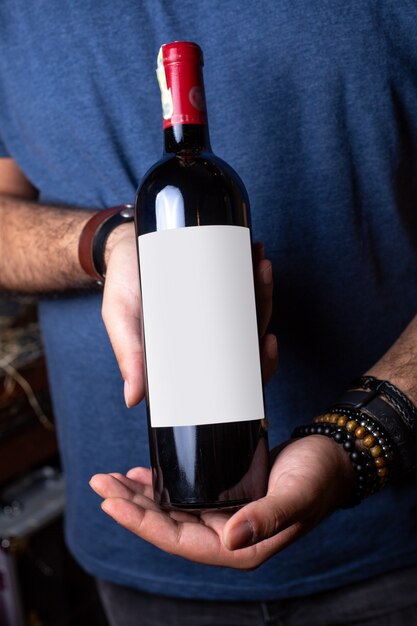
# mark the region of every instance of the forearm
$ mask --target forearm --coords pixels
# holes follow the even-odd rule
[[[370,375],[382,380],[387,380],[399,388],[402,392],[406,394],[413,403],[417,406],[417,314],[412,320],[398,339],[384,355],[366,374]]]
[[[79,288],[95,284],[93,280],[82,270],[78,260],[78,240],[83,227],[93,212],[75,209],[47,206],[10,196],[0,195],[0,289],[34,293]]]

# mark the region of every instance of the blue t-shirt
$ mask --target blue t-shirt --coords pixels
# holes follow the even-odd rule
[[[272,329],[279,335],[280,368],[265,394],[272,445],[287,439],[295,425],[309,421],[384,353],[417,311],[417,47],[415,43],[416,3],[393,0],[305,0],[211,1],[115,0],[62,2],[5,0],[0,5],[0,133],[3,154],[12,156],[40,192],[40,202],[102,208],[132,200],[140,177],[160,155],[162,145],[159,96],[154,69],[159,44],[178,39],[196,40],[203,48],[211,137],[215,151],[240,173],[251,197],[254,240],[263,240],[274,267],[275,289]],[[316,592],[417,562],[416,489],[412,479],[390,486],[355,509],[337,512],[302,539],[252,573],[202,566],[165,554],[132,535],[103,514],[87,482],[95,472],[121,471],[149,462],[144,404],[129,411],[123,405],[122,380],[100,316],[101,295],[83,294],[43,298],[40,312],[67,486],[66,534],[69,546],[80,563],[94,575],[152,592],[189,597],[236,599],[270,599]]]

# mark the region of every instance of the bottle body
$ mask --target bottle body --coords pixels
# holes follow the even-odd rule
[[[138,190],[135,209],[142,301],[142,315],[147,388],[146,394],[150,448],[155,501],[169,508],[200,509],[238,506],[265,495],[269,469],[268,448],[261,378],[251,253],[249,204],[244,186],[234,171],[211,152],[206,129],[199,116],[196,123],[166,125],[165,131],[165,155],[146,175]],[[202,85],[191,85],[190,93],[201,92]],[[175,62],[182,49],[175,48]],[[174,92],[174,103],[180,101]],[[201,99],[194,98],[200,108]]]

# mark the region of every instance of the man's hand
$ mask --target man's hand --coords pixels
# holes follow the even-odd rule
[[[78,242],[82,230],[94,211],[34,204],[38,192],[12,158],[0,158],[0,289],[31,293],[44,293],[97,287],[93,279],[84,272],[80,265],[78,255]],[[105,253],[106,277],[103,301],[103,317],[125,384],[125,397],[128,407],[138,403],[144,396],[143,361],[141,338],[140,303],[135,235],[133,224],[124,224],[113,231],[107,240]],[[255,274],[262,361],[264,380],[268,380],[276,368],[277,344],[274,336],[264,334],[269,321],[272,307],[272,270],[270,262],[264,259],[262,246],[258,244],[254,248]]]
[[[106,278],[103,298],[102,315],[108,333],[125,383],[125,400],[128,407],[132,406],[141,401],[144,395],[143,356],[141,336],[140,297],[136,247],[133,224],[126,224],[116,229],[109,238],[106,254]],[[253,248],[254,255],[256,294],[261,345],[261,357],[264,382],[269,380],[276,368],[277,354],[277,343],[274,335],[264,335],[269,321],[272,308],[272,269],[270,261],[265,259],[262,244],[255,244]]]
[[[257,567],[312,528],[323,518],[348,500],[352,492],[354,475],[348,454],[332,440],[323,436],[316,435],[290,442],[271,454],[275,458],[270,475],[267,496],[247,505],[234,514],[220,511],[203,512],[199,515],[176,511],[164,511],[152,500],[151,471],[144,468],[134,468],[125,476],[119,474],[97,475],[92,478],[90,485],[104,500],[101,506],[115,521],[143,539],[172,554],[205,564],[230,567],[240,569],[252,569]]]

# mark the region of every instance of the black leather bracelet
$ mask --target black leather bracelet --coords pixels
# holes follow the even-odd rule
[[[417,468],[417,443],[411,434],[409,429],[395,408],[389,404],[383,397],[379,396],[379,391],[349,390],[340,397],[337,402],[332,405],[332,410],[337,410],[340,408],[344,408],[362,412],[367,415],[374,421],[382,426],[395,447],[396,457],[400,472],[405,472]]]
[[[85,224],[80,234],[78,245],[78,254],[80,265],[87,275],[95,279],[98,284],[103,285],[105,270],[104,254],[106,241],[113,229],[123,223],[130,222],[134,219],[132,205],[120,205],[101,210],[93,214]]]
[[[127,205],[118,212],[112,215],[106,220],[100,224],[94,235],[92,242],[92,258],[94,267],[96,271],[104,281],[105,275],[105,266],[104,255],[106,242],[111,232],[121,224],[132,222],[134,218],[133,207],[129,205]]]
[[[412,433],[417,439],[417,408],[403,392],[390,382],[385,380],[380,380],[372,376],[364,376],[353,382],[353,386],[372,391],[381,396],[385,397],[394,407]]]

